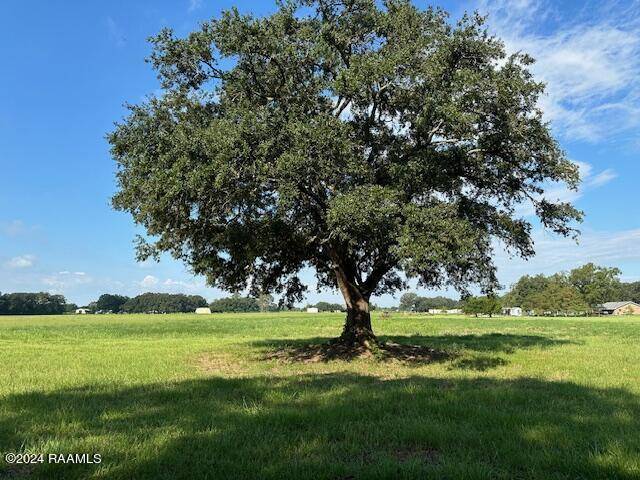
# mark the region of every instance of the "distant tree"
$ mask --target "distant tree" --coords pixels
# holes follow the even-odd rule
[[[99,297],[96,303],[95,308],[99,311],[110,311],[114,313],[119,313],[123,307],[129,299],[129,297],[120,295],[112,294],[104,294]]]
[[[66,299],[61,295],[55,295],[43,292],[37,293],[11,293],[2,295],[2,300],[0,300],[0,313],[12,315],[42,315],[61,314],[65,312]]]
[[[599,303],[618,297],[622,287],[617,277],[620,273],[618,269],[613,269],[598,267],[592,264],[587,264],[568,273],[558,273],[550,276],[538,275],[532,276],[526,275],[520,278],[504,298],[504,303],[513,306],[519,306],[526,310],[539,313],[550,312],[582,312],[587,311]]]
[[[191,296],[182,294],[154,293],[148,292],[129,299],[123,306],[122,310],[129,313],[145,313],[149,312],[168,313],[182,313],[193,312],[196,308],[206,306],[207,302],[203,297],[196,295]]]
[[[576,313],[589,311],[589,307],[584,300],[579,292],[572,285],[565,281],[563,281],[564,277],[558,277],[548,283],[547,287],[541,292],[529,296],[525,308],[532,310],[540,314],[547,312],[558,313]]]
[[[472,314],[476,316],[476,317],[482,313],[483,307],[483,301],[481,297],[475,297],[471,296],[466,299],[463,303],[463,312],[467,314]]]
[[[66,303],[64,306],[64,313],[70,313],[75,312],[78,308],[77,304],[73,303]]]
[[[419,297],[416,293],[409,292],[402,295],[400,299],[399,309],[403,311],[415,311],[416,301]]]
[[[257,300],[259,307],[260,312],[265,312],[271,310],[274,306],[274,299],[272,295],[268,294],[262,294],[258,296]]]
[[[463,309],[464,313],[476,315],[476,317],[481,314],[490,316],[490,317],[501,312],[502,306],[501,300],[495,296],[483,296],[479,297],[468,297],[463,303]]]
[[[443,296],[429,297],[422,297],[414,293],[405,293],[400,300],[400,310],[422,312],[432,309],[451,309],[459,306],[460,302]]]
[[[455,300],[446,297],[440,296],[435,297],[418,297],[415,302],[415,311],[423,312],[427,311],[431,309],[447,309],[454,308],[459,306],[459,302]]]
[[[315,306],[321,312],[325,312],[344,311],[344,306],[340,304],[321,301],[322,302],[318,302]]]
[[[502,307],[502,303],[500,298],[496,296],[491,295],[484,297],[484,304],[483,313],[488,315],[491,317],[496,314],[501,313]]]
[[[520,278],[512,287],[509,293],[505,296],[504,301],[507,306],[518,306],[532,311],[532,297],[541,293],[549,286],[549,279],[545,276],[540,274],[533,276],[526,275]]]
[[[261,310],[257,299],[249,296],[244,297],[239,295],[234,295],[230,297],[218,299],[213,301],[210,305],[212,312],[256,312]]]
[[[406,288],[406,278],[417,278],[424,287],[451,285],[464,293],[470,284],[479,284],[485,293],[498,288],[492,245],[496,237],[524,259],[534,255],[529,223],[516,213],[518,204],[532,203],[543,224],[561,235],[573,235],[572,222],[582,215],[568,203],[549,201],[544,188],[557,181],[577,189],[579,169],[563,154],[538,106],[545,85],[534,80],[527,68],[534,60],[522,53],[507,54],[503,42],[489,34],[480,15],[467,15],[454,24],[441,9],[422,10],[407,1],[339,0],[280,1],[277,12],[263,19],[229,10],[181,40],[166,28],[154,38],[150,62],[158,72],[162,93],[132,108],[130,114],[108,138],[118,167],[118,190],[112,202],[117,209],[128,211],[155,241],[139,243],[140,260],[168,252],[187,263],[195,273],[205,275],[209,284],[234,291],[248,287],[253,294],[275,290],[289,303],[302,299],[305,290],[297,272],[309,266],[315,269],[319,285],[338,288],[348,311],[341,339],[345,345],[365,348],[376,341],[370,321],[370,296]]]
[[[622,301],[632,301],[640,304],[640,281],[637,282],[627,283],[621,283],[620,287],[620,291],[616,298]]]
[[[592,262],[570,271],[567,280],[581,295],[589,307],[594,307],[605,302],[621,300],[617,297],[622,290],[619,278],[621,271],[617,268],[612,268],[596,266]]]

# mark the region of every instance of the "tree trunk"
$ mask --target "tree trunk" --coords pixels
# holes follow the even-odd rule
[[[368,301],[363,300],[354,304],[351,308],[347,307],[347,315],[344,327],[340,339],[342,343],[356,347],[360,346],[368,348],[377,343],[376,337],[372,329]]]
[[[347,315],[343,331],[339,339],[339,342],[354,348],[363,348],[368,349],[377,343],[377,339],[372,329],[369,308],[369,295],[363,294],[357,287],[354,282],[349,280],[341,268],[337,268],[336,273],[337,283],[344,298],[347,309]]]

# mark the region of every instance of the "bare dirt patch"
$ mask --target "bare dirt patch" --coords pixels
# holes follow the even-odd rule
[[[246,367],[244,363],[233,358],[231,356],[219,353],[203,353],[195,358],[195,365],[200,370],[208,373],[228,375],[239,375],[246,372]]]

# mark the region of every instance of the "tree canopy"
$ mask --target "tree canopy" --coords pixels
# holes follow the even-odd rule
[[[210,306],[212,312],[255,312],[260,311],[260,305],[257,299],[248,296],[244,297],[239,295],[234,295],[230,297],[217,299],[212,302]]]
[[[13,315],[37,315],[60,314],[65,312],[67,308],[67,304],[64,296],[60,295],[56,295],[44,292],[36,293],[12,293],[0,294],[0,314]]]
[[[112,201],[116,208],[130,213],[149,235],[139,240],[138,255],[142,259],[169,252],[214,286],[234,291],[248,288],[252,295],[276,291],[288,303],[301,299],[305,288],[297,273],[305,266],[315,269],[319,286],[337,287],[343,293],[348,314],[342,339],[361,343],[373,338],[369,314],[370,296],[405,288],[407,279],[416,278],[423,287],[453,286],[464,293],[471,283],[490,293],[498,284],[492,256],[493,240],[498,239],[513,252],[526,258],[534,254],[529,222],[515,213],[518,204],[532,204],[544,226],[562,235],[574,234],[573,222],[582,216],[572,205],[544,195],[544,185],[563,182],[576,189],[579,172],[559,148],[536,103],[544,88],[526,69],[534,61],[524,53],[506,54],[503,42],[487,33],[482,16],[466,15],[454,24],[441,9],[422,10],[405,0],[293,0],[280,3],[277,13],[261,19],[232,9],[181,39],[165,28],[154,39],[150,61],[157,72],[163,92],[129,108],[131,112],[108,137],[118,168],[118,191]]]
[[[404,311],[425,312],[431,309],[441,309],[443,308],[452,309],[460,306],[460,302],[443,296],[429,297],[423,297],[412,292],[408,292],[403,294],[400,299],[399,310]]]
[[[620,270],[614,267],[603,267],[589,263],[567,272],[556,273],[550,276],[538,275],[532,276],[526,275],[520,278],[505,297],[505,302],[513,306],[521,306],[524,310],[540,313],[547,311],[552,312],[586,312],[605,302],[614,301],[634,300],[634,294],[635,284],[631,283],[626,284],[619,281]]]
[[[341,304],[332,303],[324,301],[319,301],[321,302],[316,303],[315,307],[321,312],[327,312],[344,311],[344,306],[340,305]]]
[[[568,278],[569,283],[581,294],[583,299],[589,306],[594,307],[599,304],[609,301],[617,296],[621,291],[621,286],[619,278],[621,272],[618,268],[598,267],[591,262],[581,267],[575,269],[570,272]]]
[[[621,288],[620,299],[624,300],[633,301],[640,304],[640,281],[636,281],[638,282],[621,283]]]
[[[463,312],[469,314],[474,314],[476,317],[481,314],[490,316],[490,317],[501,312],[502,306],[501,300],[497,297],[492,295],[477,297],[468,297],[463,303]]]
[[[115,294],[102,294],[96,302],[95,306],[96,310],[101,311],[109,311],[113,313],[118,313],[123,311],[123,307],[130,298],[129,297]]]
[[[147,292],[127,300],[122,307],[122,311],[129,313],[148,313],[152,312],[161,313],[182,313],[193,312],[196,308],[207,306],[206,300],[202,297],[198,295],[191,295]]]

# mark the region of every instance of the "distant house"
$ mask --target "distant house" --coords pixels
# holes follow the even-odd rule
[[[429,309],[428,308],[427,313],[432,314],[438,314],[445,313],[445,311],[441,309]]]
[[[630,301],[626,301],[622,302],[608,302],[598,306],[598,310],[600,314],[607,315],[616,315],[635,314],[640,315],[640,305],[634,302]]]
[[[456,315],[464,313],[462,309],[447,309],[446,312],[448,314],[452,314]]]
[[[75,310],[76,315],[77,314],[90,314],[92,313],[90,309],[84,308],[79,308]]]
[[[519,317],[523,315],[523,311],[521,307],[507,307],[502,309],[502,314],[508,316],[515,316]]]
[[[307,313],[319,313],[319,309],[316,307],[308,307],[306,310]]]
[[[196,314],[210,314],[212,313],[210,308],[208,307],[197,307],[195,311]]]

